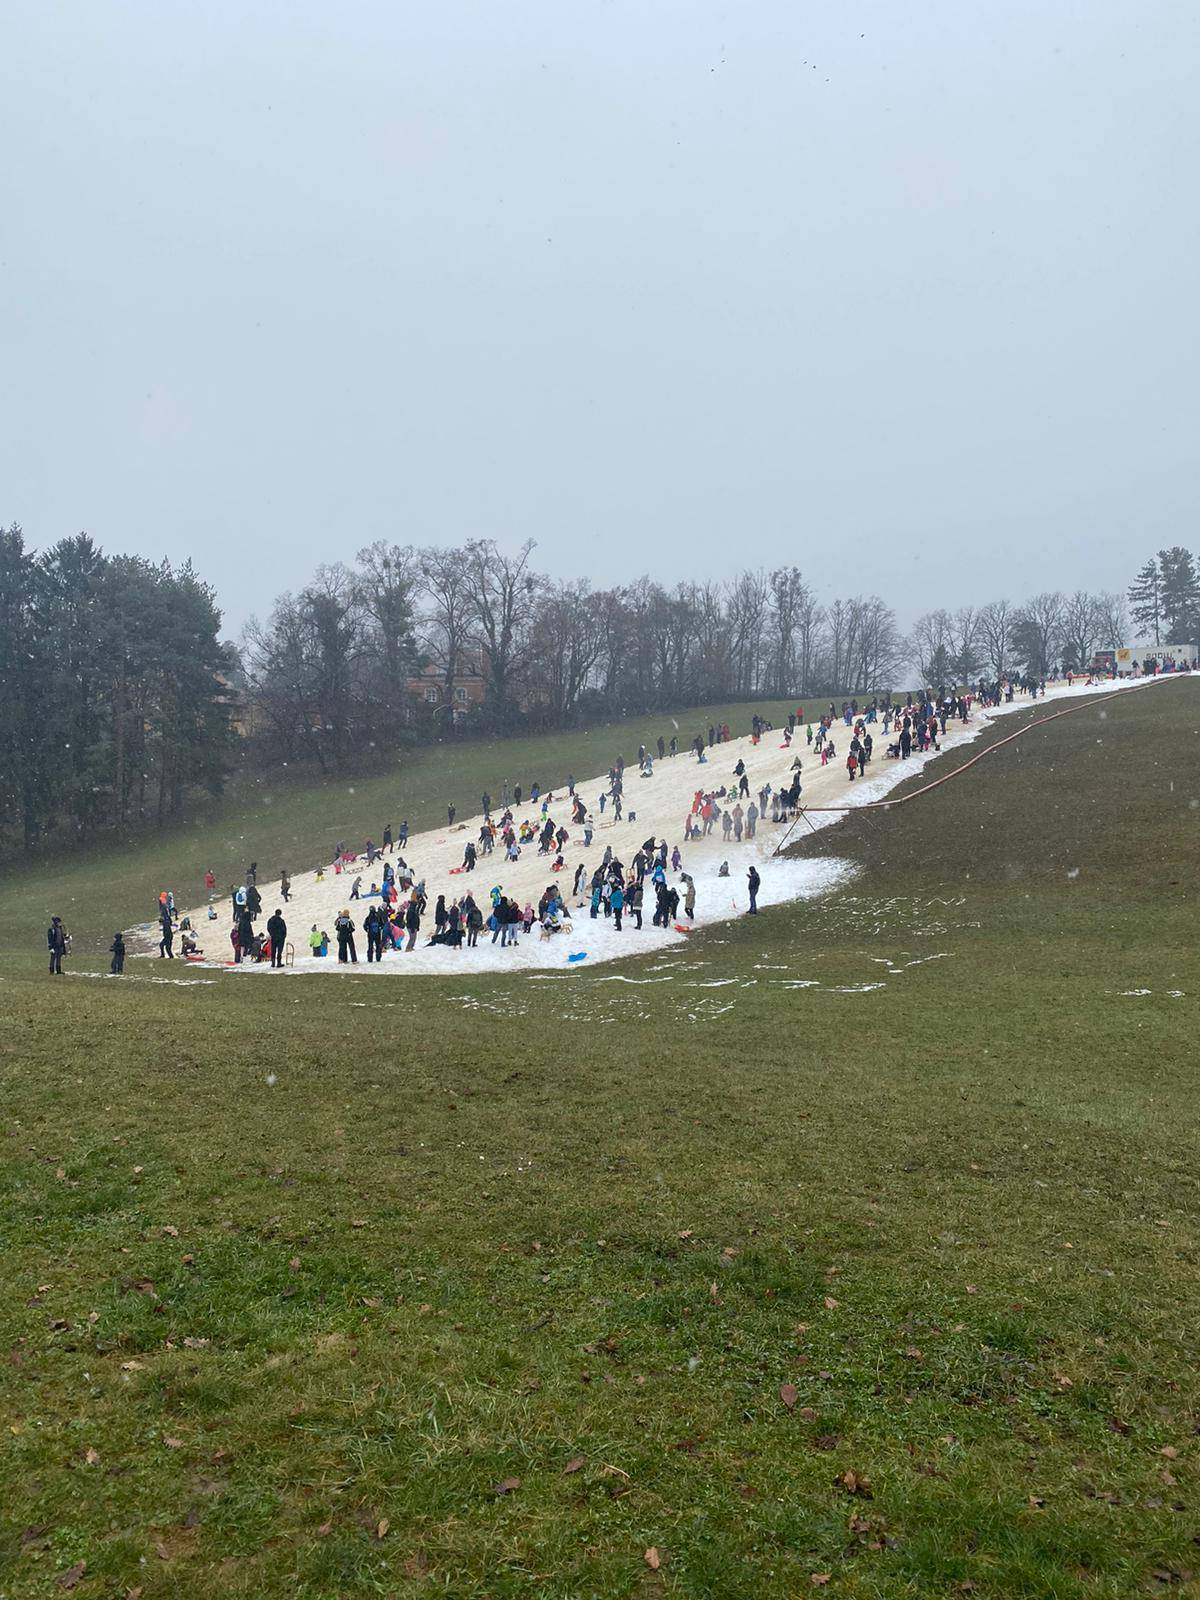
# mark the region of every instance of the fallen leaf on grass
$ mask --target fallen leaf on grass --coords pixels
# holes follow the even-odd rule
[[[913,1346],[908,1346],[905,1351],[905,1356],[910,1359],[919,1360],[923,1360],[923,1352],[919,1347]]]
[[[1173,1446],[1167,1445],[1161,1448],[1160,1454],[1169,1459],[1176,1459],[1179,1453],[1177,1448]]]
[[[163,1225],[162,1232],[165,1236],[172,1237],[178,1237],[179,1233],[178,1227],[173,1225]]]
[[[656,1547],[652,1546],[646,1549],[644,1553],[644,1561],[651,1570],[658,1571],[661,1565],[661,1559],[659,1551]]]
[[[520,1477],[512,1476],[499,1481],[493,1488],[493,1494],[497,1496],[504,1496],[520,1488],[522,1481]]]
[[[1028,1505],[1034,1509],[1042,1509],[1045,1505],[1044,1497],[1031,1494],[1028,1497]]]
[[[365,1219],[352,1219],[351,1224],[352,1229],[361,1229],[366,1227],[367,1223]]]
[[[373,1297],[362,1297],[362,1306],[372,1309],[379,1309],[383,1306],[381,1299]]]
[[[332,1532],[332,1522],[327,1522],[316,1528],[316,1536],[320,1538],[328,1537]]]
[[[55,1581],[59,1587],[69,1590],[75,1588],[86,1573],[86,1562],[80,1561],[73,1566],[58,1574]]]
[[[378,1523],[375,1530],[375,1536],[379,1541],[385,1538],[389,1530],[390,1524],[389,1519],[383,1518]]]
[[[837,1309],[840,1303],[834,1296],[826,1296],[823,1303],[827,1310]]]
[[[185,1336],[182,1342],[185,1348],[192,1349],[202,1349],[207,1347],[210,1343],[209,1338]]]
[[[869,1479],[852,1470],[846,1470],[837,1481],[849,1494],[856,1495],[869,1499],[873,1497],[873,1490]]]
[[[810,1575],[810,1583],[814,1586],[824,1586],[830,1583],[832,1576],[832,1572],[815,1572]]]
[[[798,1397],[798,1391],[795,1385],[789,1383],[785,1383],[780,1386],[779,1393],[780,1400],[789,1411],[794,1410]]]
[[[295,1273],[299,1271],[301,1266],[301,1259],[297,1256],[293,1256],[288,1263],[289,1272]]]
[[[586,1458],[582,1455],[578,1455],[573,1457],[567,1462],[562,1470],[564,1475],[572,1474],[580,1470],[584,1466]]]
[[[184,1447],[184,1442],[179,1438],[168,1436],[163,1439],[164,1446],[170,1449],[180,1449]]]
[[[816,1411],[811,1407],[807,1406],[800,1409],[799,1415],[804,1421],[813,1422],[816,1418]]]
[[[99,1453],[94,1448],[89,1447],[85,1454],[85,1463],[90,1466],[99,1464],[100,1459]]]
[[[126,1372],[144,1370],[144,1364],[134,1358],[122,1363],[122,1370]]]

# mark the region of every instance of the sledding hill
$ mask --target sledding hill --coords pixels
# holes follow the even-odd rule
[[[619,752],[632,761],[640,744],[671,736],[678,721],[681,740],[719,720],[744,733],[755,711],[778,722],[788,713],[786,705],[719,705],[636,717],[582,731],[496,741],[452,743],[380,757],[379,771],[335,779],[294,781],[286,772],[263,777],[239,770],[225,800],[164,831],[129,845],[49,852],[27,866],[12,862],[0,875],[0,966],[31,947],[37,952],[50,914],[61,913],[73,931],[76,953],[102,953],[116,928],[130,926],[151,917],[160,889],[171,886],[181,906],[204,899],[204,873],[211,867],[221,887],[240,880],[250,859],[258,860],[261,881],[277,880],[283,867],[298,875],[330,860],[335,840],[379,838],[385,823],[408,817],[414,830],[428,830],[445,821],[448,801],[474,813],[485,789],[498,796],[505,781],[561,786],[571,771],[584,775],[605,770]]]

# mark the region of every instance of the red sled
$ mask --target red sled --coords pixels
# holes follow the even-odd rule
[[[692,930],[691,926],[676,923],[674,926],[675,930],[683,934],[689,934]]]

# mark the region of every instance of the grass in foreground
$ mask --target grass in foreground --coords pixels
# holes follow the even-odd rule
[[[847,854],[863,871],[841,894],[696,936],[678,956],[560,976],[385,983],[358,978],[176,986],[49,979],[11,968],[3,983],[5,1452],[0,1468],[0,1594],[47,1595],[64,1573],[79,1595],[298,1596],[1028,1596],[1067,1600],[1187,1591],[1197,1560],[1196,964],[1193,925],[1200,769],[1181,730],[1196,713],[1195,685],[1181,682],[1059,720],[905,809],[854,817],[808,847]]]

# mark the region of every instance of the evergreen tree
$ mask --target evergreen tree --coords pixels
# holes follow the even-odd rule
[[[1160,606],[1167,635],[1165,642],[1194,643],[1200,631],[1200,580],[1193,555],[1186,549],[1178,546],[1158,552]]]
[[[1161,587],[1158,560],[1152,556],[1144,565],[1129,588],[1128,595],[1132,620],[1141,636],[1152,639],[1156,646],[1161,642],[1160,637],[1162,618]]]

